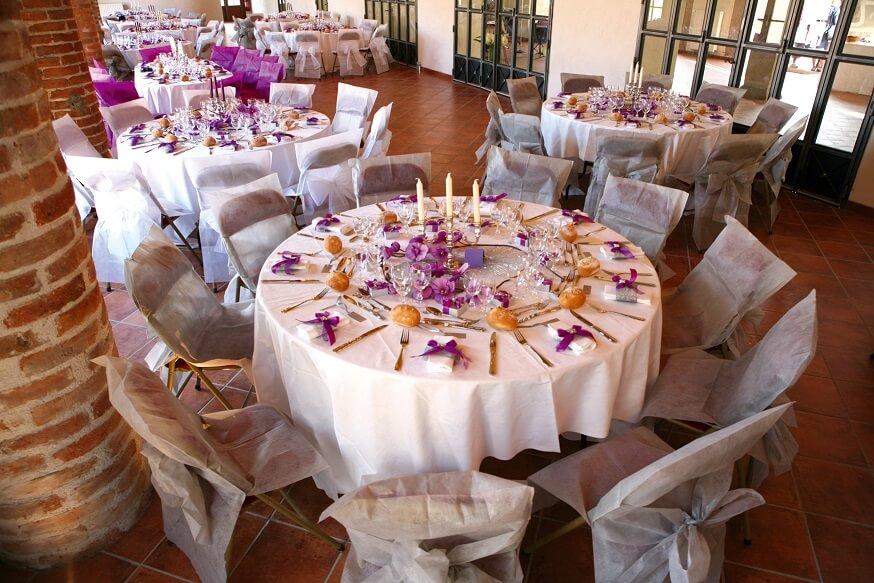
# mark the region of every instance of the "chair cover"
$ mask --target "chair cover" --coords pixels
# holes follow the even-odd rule
[[[362,54],[360,49],[361,45],[359,31],[341,31],[338,35],[338,42],[336,50],[340,74],[342,76],[356,75],[360,76],[364,74],[364,68],[367,62],[366,58]]]
[[[758,168],[758,173],[763,176],[769,187],[767,192],[769,207],[769,232],[771,231],[780,211],[780,205],[778,199],[787,170],[792,159],[792,148],[804,132],[808,118],[806,115],[800,118],[781,135],[771,146],[765,154]]]
[[[322,513],[320,520],[332,517],[346,527],[352,546],[344,568],[342,583],[368,581],[373,583],[402,581],[423,583],[464,582],[522,582],[524,573],[518,558],[518,550],[531,514],[533,490],[530,486],[475,471],[457,471],[395,477],[371,483],[345,495]]]
[[[227,70],[231,70],[240,48],[236,46],[217,46],[213,49],[212,56],[212,61]]]
[[[717,84],[703,83],[694,100],[703,103],[720,105],[724,110],[733,115],[740,101],[746,93],[748,89],[725,86]]]
[[[278,32],[278,23],[263,21],[258,21],[254,23],[254,28],[253,33],[256,41],[255,48],[263,55],[269,47],[265,34],[269,32]]]
[[[139,96],[133,81],[128,81],[107,80],[105,81],[92,81],[98,101],[99,106],[104,107],[109,107],[138,100]]]
[[[198,34],[195,44],[195,54],[199,57],[210,60],[211,58],[212,52],[217,44],[217,38],[214,32],[211,30],[209,31]]]
[[[591,215],[596,213],[609,175],[652,183],[656,181],[666,146],[664,138],[642,134],[631,135],[627,132],[606,130],[597,134],[596,155],[584,204],[584,211]]]
[[[264,32],[264,38],[271,55],[278,57],[280,61],[284,64],[286,71],[294,69],[294,61],[291,56],[290,51],[283,32]]]
[[[536,116],[518,113],[498,113],[501,132],[505,138],[501,142],[501,147],[504,149],[546,156],[540,126],[540,118]]]
[[[253,21],[246,19],[235,18],[235,25],[234,27],[235,33],[231,40],[243,49],[256,49],[255,29]]]
[[[124,54],[113,44],[108,45],[103,45],[102,50],[103,58],[109,72],[114,79],[120,81],[132,78],[132,68],[125,58]]]
[[[242,186],[268,176],[272,173],[272,153],[267,149],[227,154],[186,158],[184,164],[187,175],[196,190],[200,207],[199,230],[204,272],[204,280],[208,283],[223,282],[231,279],[228,256],[220,237],[215,216],[209,204],[207,193]]]
[[[561,73],[562,91],[568,93],[583,93],[587,92],[593,87],[602,87],[604,82],[604,77],[599,75],[590,75],[567,73]]]
[[[301,174],[294,194],[302,198],[305,222],[309,222],[314,215],[329,212],[336,214],[354,206],[354,195],[352,185],[351,161],[357,157],[363,131],[359,128],[354,130],[321,138],[295,143],[295,152]]]
[[[426,196],[429,191],[431,172],[431,152],[424,153],[356,159],[352,170],[353,184],[356,206],[360,207],[386,201],[401,195],[408,195],[416,191],[417,179],[421,180]]]
[[[768,99],[763,107],[758,114],[755,121],[752,126],[748,129],[747,134],[756,134],[760,133],[767,134],[774,133],[779,134],[784,125],[788,122],[798,109],[798,107],[772,97]]]
[[[71,156],[101,158],[101,156],[69,114],[52,121],[53,129],[57,137],[60,149],[65,161]],[[77,179],[68,168],[67,172],[70,177],[73,188],[76,207],[82,220],[88,215],[95,204],[93,195],[88,188]]]
[[[385,156],[387,155],[393,133],[388,129],[388,125],[392,110],[393,102],[380,108],[374,115],[373,122],[363,148],[362,157],[367,158]]]
[[[332,123],[332,132],[337,134],[365,127],[365,123],[375,104],[378,94],[376,90],[359,87],[339,82],[335,116]]]
[[[188,89],[182,91],[184,101],[187,107],[195,108],[196,109],[201,107],[203,102],[210,98],[210,89]],[[236,97],[236,87],[230,86],[225,88],[225,93],[226,97]]]
[[[669,269],[664,261],[663,249],[669,236],[681,219],[688,195],[685,191],[635,180],[609,175],[605,189],[595,216],[596,221],[607,226],[623,236],[642,249],[657,265],[660,276],[665,280],[671,276],[664,272]]]
[[[307,31],[298,31],[294,33],[294,44],[297,48],[297,52],[295,60],[295,76],[299,78],[321,78],[323,69],[322,58],[322,50],[318,33]]]
[[[795,272],[760,242],[740,223],[732,217],[726,217],[726,225],[699,263],[674,292],[663,297],[663,327],[662,350],[666,354],[690,348],[709,349],[729,340],[742,319],[795,276]]]
[[[512,107],[514,113],[539,117],[543,101],[536,77],[527,77],[519,79],[509,79],[506,81]]]
[[[99,107],[99,111],[111,133],[111,149],[114,155],[116,151],[115,142],[116,138],[129,128],[137,124],[152,121],[154,117],[148,108],[146,100],[142,98],[139,98],[134,100],[121,103],[116,105],[104,106]]]
[[[151,466],[151,480],[161,499],[165,535],[188,556],[200,579],[208,583],[227,581],[226,553],[241,508],[246,496],[264,493],[295,483],[327,468],[325,461],[310,445],[284,414],[267,405],[254,405],[243,409],[200,415],[193,413],[169,392],[163,382],[143,364],[103,355],[93,362],[106,368],[110,403],[144,441],[142,452]]]
[[[372,36],[379,25],[379,21],[372,19],[362,19],[358,25],[358,28],[362,31],[365,36],[365,40],[369,40]]]
[[[391,63],[395,61],[386,40],[387,29],[386,25],[380,25],[370,38],[369,46],[374,62],[375,68],[378,75],[389,71]]]
[[[501,148],[492,147],[488,154],[483,190],[484,195],[507,193],[510,199],[525,201],[559,208],[561,194],[573,167],[572,161],[506,150]]]
[[[89,74],[92,81],[111,81],[112,77],[109,72],[101,68],[97,68],[89,66]]]
[[[752,187],[762,156],[778,137],[774,134],[746,134],[744,135],[725,135],[720,138],[695,178],[694,195],[694,205],[693,240],[697,248],[702,251],[706,250],[723,228],[725,216],[731,216],[739,220],[742,224],[747,225],[752,193]]]
[[[498,96],[494,91],[490,91],[486,101],[486,108],[490,116],[490,120],[486,128],[483,143],[476,151],[478,164],[488,152],[492,146],[500,146],[506,139],[501,128],[501,116],[503,112]]]
[[[147,64],[152,62],[161,54],[171,54],[171,47],[167,44],[162,46],[147,48],[141,48],[139,51],[142,63]]]
[[[787,404],[757,414],[738,423],[701,437],[674,452],[647,428],[640,427],[565,458],[530,476],[530,481],[570,505],[586,518],[592,529],[596,581],[648,583],[677,582],[718,583],[724,558],[725,523],[731,518],[765,502],[761,495],[750,489],[730,490],[734,462],[744,456],[787,410]]]
[[[661,89],[670,90],[673,83],[673,75],[657,74],[648,73],[644,72],[640,86],[645,93],[650,87]],[[625,83],[629,84],[629,73],[625,72]]]
[[[265,99],[269,99],[270,89],[272,84],[279,82],[283,79],[285,71],[283,63],[261,62],[256,85],[256,89],[259,98]]]
[[[257,50],[241,48],[238,52],[231,67],[232,72],[242,75],[244,85],[252,88],[256,84],[261,63],[261,56]]]
[[[312,108],[312,98],[317,85],[311,84],[277,83],[272,83],[270,87],[269,102],[274,104],[305,109]]]

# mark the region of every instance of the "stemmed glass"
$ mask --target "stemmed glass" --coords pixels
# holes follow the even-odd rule
[[[390,268],[391,281],[394,287],[401,299],[402,304],[407,305],[407,296],[410,292],[413,278],[411,268],[408,262],[395,263]]]
[[[476,275],[466,275],[463,282],[465,293],[469,301],[479,297],[480,292],[482,288],[482,282]]]
[[[431,268],[429,264],[421,262],[417,262],[410,266],[412,274],[412,287],[414,291],[413,298],[419,303],[424,303],[424,291],[430,284],[432,276],[431,275]]]
[[[478,296],[480,303],[479,308],[480,312],[484,315],[490,310],[490,302],[495,298],[496,288],[492,282],[483,282],[480,286]]]
[[[405,230],[405,233],[409,231],[416,217],[417,211],[415,205],[402,203],[398,208],[398,216]]]

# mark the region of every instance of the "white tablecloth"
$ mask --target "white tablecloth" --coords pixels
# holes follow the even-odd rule
[[[184,82],[174,81],[162,84],[155,78],[149,78],[142,71],[139,65],[134,70],[134,82],[136,90],[139,96],[145,98],[149,110],[155,114],[173,114],[177,108],[181,108],[185,106],[183,91],[187,90],[208,89],[210,84],[206,80],[200,81],[196,80]],[[227,72],[215,77],[219,81],[232,78],[232,73]]]
[[[140,50],[140,48],[148,49],[169,46],[169,43],[165,42],[163,43],[145,45],[137,48],[123,49],[120,46],[118,47],[128,65],[133,69],[137,65],[142,61]],[[183,51],[186,55],[193,58],[195,55],[195,45],[187,40],[181,43]]]
[[[613,303],[612,308],[647,318],[645,322],[599,313],[587,306],[580,313],[619,339],[616,345],[597,335],[598,348],[579,356],[556,352],[544,326],[524,330],[524,335],[556,364],[551,370],[542,366],[506,332],[499,332],[497,376],[488,376],[489,332],[472,331],[458,343],[472,362],[467,370],[458,363],[452,375],[428,373],[424,359],[414,358],[435,335],[423,329],[412,329],[402,374],[393,372],[401,330],[393,325],[336,355],[323,340],[305,341],[296,335],[294,326],[335,303],[336,293],[283,315],[280,308],[314,295],[324,287],[321,283],[290,285],[261,283],[256,298],[254,373],[259,402],[270,404],[289,414],[332,467],[317,477],[317,484],[333,497],[377,478],[410,473],[477,469],[485,456],[508,459],[527,448],[558,453],[560,432],[574,431],[597,437],[606,437],[612,418],[635,421],[641,409],[646,388],[655,380],[659,367],[661,308],[659,288],[644,288],[652,297],[652,305]],[[351,321],[336,331],[338,345],[383,322],[369,315],[370,321],[362,323]],[[276,250],[310,252],[322,248],[319,241],[295,234]],[[643,272],[655,273],[646,258],[630,261],[602,261],[605,269],[637,267]],[[580,282],[591,285],[598,304],[608,306],[608,301],[599,297],[605,283],[592,278]],[[558,314],[564,328],[580,323],[564,310]],[[526,203],[524,214],[532,217],[546,208]],[[271,259],[262,271],[261,280],[279,277],[270,272]],[[377,213],[376,207],[364,207],[345,214]],[[596,236],[608,241],[618,236],[605,230]],[[495,241],[485,231],[481,243]],[[657,284],[657,277],[641,278]],[[395,304],[391,296],[379,299]],[[580,234],[591,228],[580,226]]]
[[[728,114],[723,114],[726,119],[722,122],[712,122],[704,117],[695,122],[700,128],[691,127],[682,129],[673,124],[667,125],[654,124],[651,130],[647,126],[636,128],[621,125],[617,128],[615,122],[606,119],[596,120],[576,120],[570,117],[562,110],[554,110],[550,105],[556,100],[550,99],[544,103],[541,116],[541,130],[548,155],[563,158],[579,158],[590,162],[595,160],[598,133],[620,130],[631,136],[668,135],[668,143],[661,171],[663,177],[671,176],[689,183],[704,163],[719,137],[731,133],[732,119]]]
[[[184,171],[183,161],[186,157],[210,155],[209,148],[198,146],[177,155],[170,155],[164,152],[147,148],[137,149],[131,148],[127,132],[118,140],[118,159],[135,160],[141,168],[152,190],[161,197],[191,211],[195,217],[199,215],[199,209],[196,190]],[[312,126],[305,126],[289,131],[298,138],[293,141],[284,141],[278,144],[263,147],[272,152],[272,170],[277,172],[284,188],[296,185],[300,174],[294,148],[296,142],[321,137],[330,133],[330,118],[318,112],[310,111],[306,116],[319,118],[320,124]],[[217,149],[213,155],[233,156],[234,152]]]

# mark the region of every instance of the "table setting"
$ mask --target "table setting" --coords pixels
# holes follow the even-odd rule
[[[233,76],[232,72],[213,62],[197,57],[193,58],[185,54],[180,41],[173,40],[171,44],[171,53],[161,53],[151,63],[141,63],[134,68],[134,84],[138,94],[146,100],[149,110],[155,114],[169,114],[185,106],[183,90],[208,89],[214,82],[219,86]]]
[[[605,437],[612,419],[636,421],[646,388],[658,371],[661,318],[660,287],[654,268],[640,249],[579,211],[565,211],[497,196],[480,196],[475,182],[471,196],[453,196],[450,175],[445,197],[431,198],[413,193],[379,204],[318,218],[278,247],[262,269],[256,300],[255,384],[259,399],[289,413],[332,467],[316,481],[332,497],[380,476],[458,469],[475,469],[486,455],[506,459],[527,448],[558,452],[558,435],[566,430]]]
[[[134,69],[142,60],[140,49],[149,48],[155,48],[177,44],[181,52],[190,58],[194,58],[194,44],[188,41],[179,41],[172,36],[168,36],[160,32],[145,32],[139,33],[126,32],[113,34],[112,43],[119,49],[129,66]]]

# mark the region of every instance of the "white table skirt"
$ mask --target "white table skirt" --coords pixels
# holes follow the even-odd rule
[[[142,61],[140,52],[140,48],[132,49],[122,49],[118,47],[128,65],[133,69]],[[195,57],[195,45],[187,41],[181,42],[183,51],[189,57]],[[165,42],[141,47],[147,49],[169,46],[169,43]]]
[[[144,98],[150,111],[154,114],[173,114],[177,108],[185,107],[185,102],[183,91],[187,90],[210,89],[207,80],[183,82],[178,81],[164,84],[158,83],[157,79],[147,78],[138,65],[134,70],[134,80],[135,88],[139,96]],[[226,73],[215,78],[220,81],[232,78],[232,73]]]
[[[424,360],[415,357],[435,334],[413,328],[402,375],[392,371],[399,348],[400,328],[391,326],[337,355],[323,341],[305,342],[295,334],[294,326],[335,302],[336,294],[283,315],[279,308],[319,292],[321,284],[282,285],[260,284],[256,301],[254,373],[259,402],[270,404],[289,414],[332,467],[316,479],[320,487],[334,497],[375,479],[399,474],[477,469],[485,456],[508,459],[527,448],[558,453],[560,432],[573,431],[596,437],[607,436],[612,418],[636,422],[643,403],[646,389],[655,380],[659,367],[661,308],[659,288],[645,288],[653,299],[652,305],[614,304],[618,310],[646,317],[645,323],[584,308],[579,311],[620,340],[614,345],[597,335],[598,349],[578,356],[553,352],[554,344],[544,327],[523,330],[531,344],[540,347],[557,366],[546,370],[506,332],[498,332],[498,375],[488,376],[488,332],[472,332],[458,342],[472,362],[467,370],[458,365],[451,376],[427,372]],[[350,323],[336,331],[338,344],[382,322],[371,317],[372,322]],[[311,252],[321,247],[318,241],[295,235],[277,249]],[[642,272],[655,273],[651,264],[645,259],[619,262],[604,261],[604,268],[637,266]],[[580,323],[565,312],[559,312],[564,328]],[[529,217],[545,209],[528,203],[524,212]],[[593,279],[585,281],[599,295],[604,283]],[[271,259],[262,272],[262,278],[284,277],[270,274]],[[374,213],[375,207],[365,207],[346,214]],[[618,236],[607,231],[598,234],[608,240]],[[380,300],[395,303],[390,296]]]
[[[731,134],[732,122],[731,117],[724,113],[726,120],[720,123],[702,120],[698,122],[703,128],[679,129],[673,126],[654,124],[652,130],[645,127],[637,128],[622,126],[616,127],[614,122],[608,120],[592,121],[576,120],[566,115],[564,111],[553,110],[549,105],[555,100],[547,100],[543,106],[541,116],[541,130],[548,155],[563,158],[578,158],[591,162],[595,159],[598,135],[607,132],[623,131],[632,136],[668,135],[668,142],[661,170],[662,177],[674,177],[689,183],[702,166],[721,135]]]

